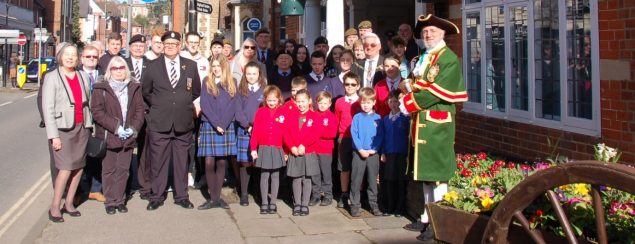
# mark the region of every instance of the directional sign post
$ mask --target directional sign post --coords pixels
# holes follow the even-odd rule
[[[204,3],[197,1],[195,1],[195,3],[196,11],[199,12],[203,13],[210,14],[212,13],[212,9],[213,9],[211,4]]]

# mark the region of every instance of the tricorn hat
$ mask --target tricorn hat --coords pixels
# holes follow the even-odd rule
[[[429,26],[434,26],[443,30],[444,30],[446,35],[456,34],[460,34],[460,29],[453,23],[445,19],[434,16],[431,14],[426,15],[428,16],[421,15],[418,17],[417,22],[415,28],[415,37],[420,37],[422,29]]]

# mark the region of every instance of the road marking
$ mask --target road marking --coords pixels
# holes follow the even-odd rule
[[[37,95],[37,93],[35,93],[24,97],[24,99],[28,99],[29,98]]]
[[[13,101],[8,101],[10,102],[7,102],[0,104],[0,107],[3,106],[13,103]]]
[[[30,206],[37,198],[48,186],[47,179],[50,178],[50,172],[47,172],[29,189],[26,192],[11,208],[0,217],[0,226],[5,226],[0,229],[0,237],[4,236],[3,235],[12,225]],[[5,222],[11,215],[13,217],[4,225]],[[22,204],[26,201],[26,204]],[[17,210],[18,212],[14,214]],[[37,192],[34,194],[32,193]]]

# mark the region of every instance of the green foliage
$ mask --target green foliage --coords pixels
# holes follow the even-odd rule
[[[79,4],[79,0],[73,0],[72,3],[72,25],[71,38],[72,42],[79,44],[81,39],[82,31],[80,27],[80,21]]]

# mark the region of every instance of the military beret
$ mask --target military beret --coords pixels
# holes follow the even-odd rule
[[[358,34],[357,30],[353,28],[349,28],[347,31],[346,29],[345,36],[346,37],[353,35],[358,35]]]
[[[368,20],[363,20],[365,21],[361,21],[358,26],[358,29],[367,28],[372,28],[372,23]]]
[[[168,39],[174,39],[178,41],[181,41],[181,37],[180,33],[172,31],[166,31],[161,38],[162,41],[164,41]]]
[[[328,45],[328,41],[327,38],[323,37],[324,36],[319,36],[321,37],[316,38],[314,42],[314,45],[323,44],[324,44]]]
[[[145,43],[146,42],[146,38],[145,36],[141,34],[137,34],[137,35],[132,36],[129,42],[129,45],[134,43],[137,42]]]

